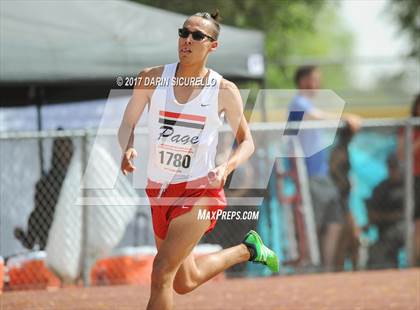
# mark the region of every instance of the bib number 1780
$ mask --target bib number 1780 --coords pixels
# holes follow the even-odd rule
[[[160,157],[160,163],[166,165],[170,165],[176,167],[190,168],[189,167],[191,162],[191,156],[187,154],[183,155],[182,154],[164,151],[159,151]]]

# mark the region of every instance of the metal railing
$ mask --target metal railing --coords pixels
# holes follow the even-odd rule
[[[57,180],[61,174],[55,174],[50,171],[54,168],[54,156],[62,157],[66,154],[73,158],[76,163],[72,166],[69,162],[63,163],[69,167],[58,167],[68,174],[71,168],[79,169],[78,176],[83,176],[90,161],[92,148],[98,138],[104,138],[110,145],[115,154],[120,152],[115,148],[116,130],[98,130],[69,130],[34,132],[0,132],[2,175],[1,173],[2,193],[1,205],[5,219],[1,243],[2,256],[9,257],[24,251],[24,248],[35,249],[33,244],[28,244],[28,228],[23,220],[37,208],[31,208],[33,195],[42,199],[51,199],[46,189],[42,195],[36,192],[38,190],[34,184],[41,184],[36,180],[44,178],[47,182],[60,183],[58,187],[50,183],[49,190],[55,187],[55,204],[59,204],[63,194],[61,190],[65,185],[65,179]],[[405,227],[404,246],[407,258],[411,258],[413,250],[414,182],[412,169],[414,160],[412,143],[405,143],[404,190],[404,219]],[[258,137],[256,154],[259,147],[263,148],[268,145],[260,140],[276,141],[286,128],[308,129],[321,128],[333,129],[336,124],[325,122],[306,122],[293,124],[279,123],[255,123],[250,125],[253,135]],[[81,231],[79,235],[80,239],[80,257],[81,261],[79,273],[83,275],[84,282],[87,286],[91,280],[91,273],[92,267],[95,263],[89,255],[89,247],[91,243],[88,236],[92,236],[91,220],[88,210],[98,210],[87,204],[81,204]],[[399,131],[404,130],[403,136],[405,141],[413,141],[415,126],[420,126],[420,118],[395,120],[388,119],[364,120],[362,124],[362,131],[372,131],[391,130],[394,137],[401,136]],[[45,158],[50,159],[49,170],[38,178],[36,170],[31,171],[36,165],[39,151],[37,141],[41,141],[42,150],[47,153],[51,148],[50,155]],[[230,225],[225,225],[225,231],[215,231],[213,241],[218,237],[225,238],[231,238],[232,242],[240,241],[240,237]],[[270,165],[268,149],[261,149],[266,155],[257,163],[252,163],[253,174],[259,169],[258,165]],[[81,198],[90,198],[92,191],[81,185],[82,191]],[[32,225],[47,226],[43,231],[50,231],[52,223],[39,223],[40,216]],[[128,224],[126,220],[133,211],[118,215],[116,220],[124,218],[124,225]],[[147,134],[147,128],[138,128],[136,132],[139,137]],[[150,233],[151,226],[142,229],[134,228],[139,233]],[[134,240],[128,241],[128,245],[138,245],[138,235]],[[229,126],[223,126],[221,130],[222,135],[230,131]],[[74,145],[74,150],[69,150],[69,143],[65,139],[71,140]],[[119,154],[113,157],[118,167]],[[40,236],[36,236],[32,242],[39,243]],[[45,244],[38,245],[39,250],[45,250]],[[124,181],[122,192],[130,182]],[[54,146],[62,149],[54,152]],[[254,227],[258,224],[254,222],[249,225]],[[30,179],[25,179],[28,175],[32,175]],[[24,170],[31,170],[25,175]],[[408,266],[413,263],[408,259]],[[311,244],[316,248],[319,244]],[[272,167],[266,167],[270,172]],[[20,209],[21,204],[26,207]],[[341,123],[339,127],[345,126]],[[275,196],[276,192],[270,195]]]

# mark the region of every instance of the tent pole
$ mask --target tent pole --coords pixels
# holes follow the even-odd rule
[[[267,81],[266,77],[267,67],[266,57],[264,54],[264,73],[263,78],[261,84],[263,91],[261,94],[262,94],[261,106],[262,120],[264,123],[268,121],[266,105],[266,100],[265,91],[267,87]]]
[[[42,130],[42,125],[41,104],[41,100],[39,96],[38,97],[37,87],[33,85],[30,85],[28,91],[28,98],[29,104],[37,106],[36,107],[36,112],[37,130],[40,131]],[[40,137],[37,142],[38,142],[38,150],[39,160],[40,174],[42,177],[44,170],[44,162],[43,155],[42,140]]]
[[[37,118],[37,128],[39,132],[43,130],[42,117],[42,105],[44,104],[45,98],[44,88],[42,88],[44,87],[38,88],[38,95],[36,100]],[[38,149],[39,153],[40,167],[41,174],[42,176],[45,171],[44,166],[44,160],[43,143],[43,139],[39,137],[38,142]]]
[[[266,97],[265,93],[266,87],[266,79],[265,76],[262,83],[262,87],[263,91],[261,94],[262,98],[261,102],[261,106],[262,120],[264,123],[267,122],[267,116],[266,101]]]

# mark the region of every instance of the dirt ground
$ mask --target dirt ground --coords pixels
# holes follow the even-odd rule
[[[387,309],[416,310],[420,309],[420,269],[410,269],[406,270],[393,270],[345,273],[281,276],[266,278],[255,278],[224,280],[205,284],[192,293],[181,296],[175,294],[175,309],[191,309],[195,310],[206,309],[312,309]],[[145,309],[149,293],[149,288],[145,286],[113,286],[109,287],[75,288],[61,289],[54,291],[33,291],[7,292],[0,295],[0,310],[37,309],[132,309]]]

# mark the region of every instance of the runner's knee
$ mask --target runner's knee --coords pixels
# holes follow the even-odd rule
[[[157,255],[153,263],[152,275],[151,276],[152,286],[159,286],[171,285],[171,280],[173,279],[175,271],[176,271],[174,266],[171,266],[171,263],[167,260]]]

